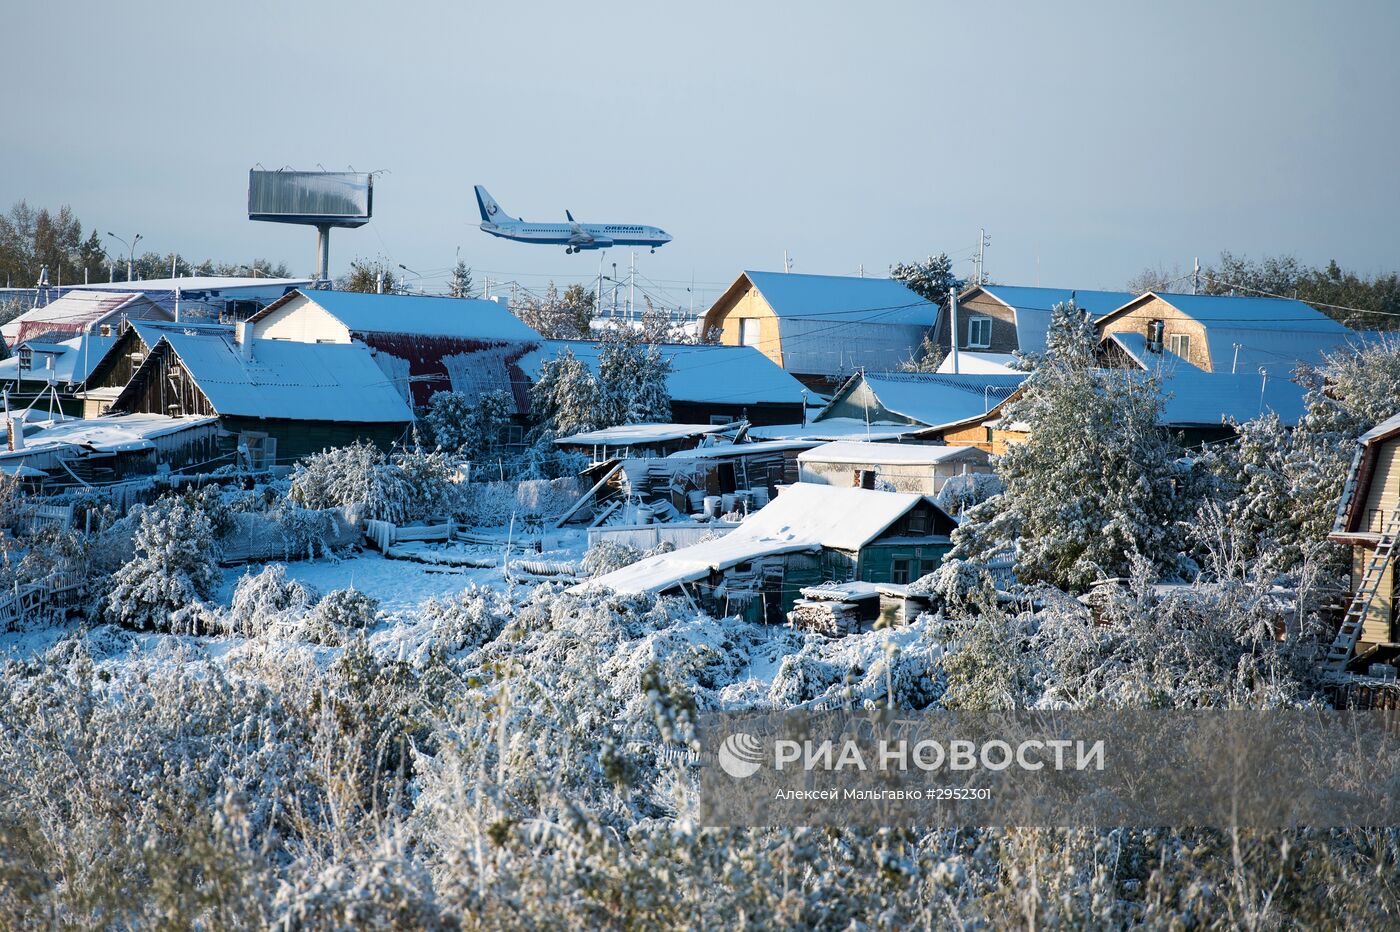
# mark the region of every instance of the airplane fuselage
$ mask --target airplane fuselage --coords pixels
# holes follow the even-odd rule
[[[655,248],[670,242],[671,237],[658,227],[645,225],[536,223],[521,221],[501,223],[482,222],[479,228],[494,236],[521,242],[570,246],[579,250],[634,246]]]

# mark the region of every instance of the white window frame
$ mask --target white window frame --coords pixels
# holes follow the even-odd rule
[[[1184,359],[1189,358],[1191,339],[1190,334],[1171,334],[1168,338],[1168,350]]]
[[[992,330],[992,318],[988,316],[971,316],[968,321],[967,348],[987,348],[991,346]],[[985,329],[985,339],[980,341],[975,338],[977,331]]]

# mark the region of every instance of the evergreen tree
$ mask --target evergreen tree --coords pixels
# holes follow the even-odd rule
[[[510,395],[501,391],[484,392],[474,399],[462,393],[444,391],[435,393],[429,401],[428,410],[423,419],[438,450],[457,453],[474,462],[490,461],[500,453],[505,430],[510,421],[513,405]]]
[[[601,418],[605,426],[636,423],[671,421],[670,401],[667,383],[671,364],[662,356],[658,347],[643,344],[635,332],[625,328],[616,328],[606,332],[599,357],[599,406]]]
[[[213,527],[205,512],[180,496],[169,496],[142,510],[133,540],[136,555],[115,574],[117,583],[108,596],[106,608],[115,621],[128,627],[178,633],[201,633],[204,602],[212,598],[220,578],[214,560],[217,551]]]
[[[598,384],[587,366],[567,350],[562,355],[546,361],[541,365],[539,375],[531,391],[531,414],[542,428],[558,436],[566,436],[607,426],[600,420]]]
[[[471,296],[473,281],[471,270],[466,264],[464,260],[458,259],[449,279],[449,294],[455,298],[467,298]]]
[[[965,283],[954,275],[951,260],[945,252],[920,262],[896,264],[890,268],[890,277],[903,283],[914,292],[927,300],[939,305],[946,300],[950,291],[961,288]]]
[[[1126,575],[1135,553],[1147,559],[1158,572],[1169,573],[1182,569],[1183,521],[1194,509],[1194,483],[1174,444],[1157,426],[1163,402],[1157,382],[1138,373],[1092,368],[1092,345],[1071,306],[1058,307],[1047,350],[1019,398],[1006,405],[1004,420],[1027,425],[1028,441],[1011,446],[996,464],[1006,490],[968,511],[954,538],[956,558],[986,559],[1005,552],[1014,553],[1017,574],[1023,582],[1046,582],[1074,592],[1101,578]]]

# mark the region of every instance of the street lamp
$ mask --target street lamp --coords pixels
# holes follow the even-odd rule
[[[128,244],[126,240],[109,231],[105,234],[116,240],[129,248],[128,273],[127,282],[133,281],[134,252],[137,244],[143,236],[139,233],[135,234],[133,240]]]
[[[421,273],[415,271],[400,263],[398,267],[402,270],[410,274],[415,276],[419,279],[420,287],[420,292],[422,292],[423,277]]]

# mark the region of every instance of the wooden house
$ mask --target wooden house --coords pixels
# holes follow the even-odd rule
[[[742,616],[754,622],[782,623],[805,588],[832,581],[906,584],[936,568],[951,547],[950,535],[957,522],[925,496],[854,488],[838,488],[799,482],[780,491],[776,499],[723,537],[645,559],[580,586],[602,586],[621,593],[652,592],[681,592],[689,595],[712,612]]]
[[[1361,437],[1347,480],[1330,539],[1352,548],[1351,604],[1328,659],[1334,670],[1349,669],[1365,674],[1373,663],[1393,665],[1400,654],[1400,630],[1397,626],[1397,589],[1393,551],[1400,526],[1400,415],[1383,422]]]
[[[828,421],[863,423],[874,425],[909,425],[925,428],[962,421],[989,412],[1017,389],[1027,377],[1026,373],[1011,375],[980,375],[888,372],[858,374],[847,381],[812,421],[814,428]]]
[[[1056,305],[1072,300],[1095,319],[1120,307],[1134,297],[1128,292],[993,285],[974,286],[961,294],[958,303],[956,344],[960,352],[974,353],[974,358],[985,354],[1000,355],[1043,352],[1053,310]],[[940,309],[934,340],[949,355],[954,345],[951,307],[946,304]],[[944,362],[951,372],[952,359]]]
[[[1117,367],[1153,369],[1166,353],[1205,372],[1256,375],[1262,370],[1277,378],[1288,378],[1300,363],[1319,364],[1323,355],[1361,341],[1362,336],[1303,302],[1284,298],[1179,294],[1148,292],[1096,319],[1103,363]]]
[[[702,333],[718,333],[722,345],[754,347],[808,387],[820,392],[829,392],[861,368],[871,371],[891,370],[914,357],[937,316],[937,306],[893,279],[746,271],[715,302],[701,321]]]
[[[116,291],[70,291],[45,305],[33,308],[1,326],[0,334],[11,349],[32,340],[52,343],[86,333],[113,337],[124,322],[132,320],[172,320],[174,314],[140,293]]]
[[[386,448],[404,437],[415,415],[362,343],[308,343],[251,338],[252,324],[243,321],[235,329],[215,327],[147,329],[145,338],[156,342],[138,356],[112,354],[112,379],[120,379],[123,366],[131,368],[130,378],[109,406],[112,413],[216,416],[230,449],[239,448],[256,465],[285,462],[331,447],[366,440]],[[135,347],[137,336],[122,348]]]
[[[315,345],[357,345],[365,348],[387,382],[413,410],[423,410],[434,392],[449,390],[475,398],[487,391],[501,391],[511,399],[517,419],[522,421],[529,412],[529,381],[519,366],[521,359],[538,348],[543,338],[497,302],[443,297],[328,291],[294,291],[250,317],[253,340]]]

